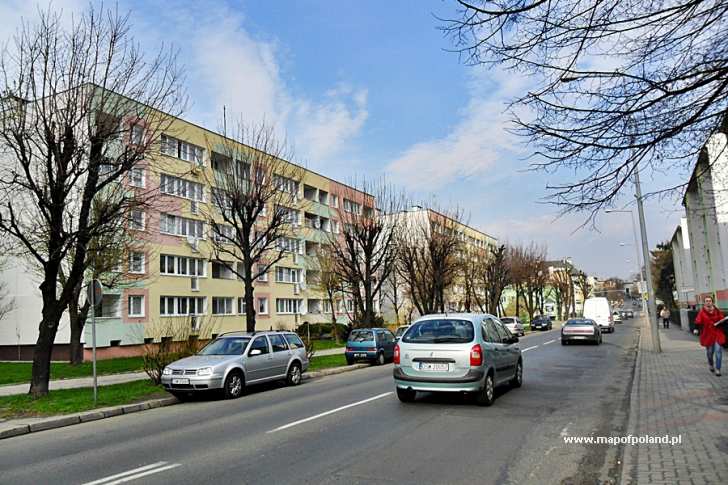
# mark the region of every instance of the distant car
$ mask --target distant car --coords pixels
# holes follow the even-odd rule
[[[631,319],[634,318],[634,311],[632,310],[626,310],[627,318]]]
[[[552,330],[552,322],[550,318],[545,315],[540,315],[542,316],[537,316],[532,320],[530,325],[532,330]]]
[[[500,322],[505,325],[512,334],[517,336],[521,336],[525,335],[524,327],[519,317],[501,317]]]
[[[582,318],[580,319],[569,319],[564,325],[561,330],[561,341],[562,345],[577,341],[591,342],[598,345],[602,343],[602,334],[599,326],[594,320]]]
[[[395,338],[398,342],[401,337],[411,325],[405,325],[397,328],[395,332]]]
[[[619,324],[623,323],[623,319],[619,311],[615,311],[612,315],[614,323],[616,324],[619,323]]]
[[[194,356],[184,358],[171,363],[163,369],[161,381],[165,389],[182,400],[191,392],[215,390],[222,390],[226,398],[238,398],[243,394],[246,386],[277,380],[285,380],[288,385],[298,385],[309,364],[305,347],[299,336],[291,332],[231,332],[219,336],[210,342]]]
[[[520,387],[523,379],[523,365],[518,340],[495,316],[484,314],[457,314],[429,315],[418,319],[402,337],[395,350],[393,375],[398,398],[403,402],[415,401],[417,391],[435,392],[474,393],[477,404],[487,406],[494,402],[496,386],[503,384]]]
[[[394,334],[389,330],[382,328],[367,328],[365,329],[355,329],[351,331],[346,345],[345,354],[346,361],[350,365],[359,360],[366,360],[381,365],[392,359],[394,355],[394,348],[396,341]]]

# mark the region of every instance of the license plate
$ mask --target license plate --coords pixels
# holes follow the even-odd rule
[[[355,353],[354,356],[356,358],[366,358],[367,356],[367,354],[365,353]]]
[[[445,363],[434,363],[421,362],[419,365],[419,370],[429,372],[447,372],[449,369],[449,364]]]
[[[190,382],[190,380],[186,378],[173,378],[172,380],[172,384],[189,384]]]
[[[579,339],[584,339],[588,338],[586,336],[576,335],[577,336],[573,336],[570,338]]]

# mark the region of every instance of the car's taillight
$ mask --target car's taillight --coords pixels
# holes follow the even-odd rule
[[[483,361],[482,349],[480,344],[476,344],[471,348],[470,355],[470,366],[478,366],[482,365]]]
[[[349,347],[347,347],[346,350],[348,352],[353,352],[353,348]]]
[[[395,364],[400,364],[400,350],[399,345],[395,345],[394,351],[393,362]]]
[[[371,347],[367,349],[368,351],[372,352],[376,352],[377,350],[377,348],[375,347]]]

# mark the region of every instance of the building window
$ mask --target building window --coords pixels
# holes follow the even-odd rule
[[[131,252],[129,258],[129,272],[135,274],[145,274],[145,254],[141,252]]]
[[[175,316],[198,315],[204,315],[206,311],[206,297],[186,297],[160,296],[160,316]]]
[[[301,241],[297,239],[286,237],[282,237],[277,240],[278,250],[285,251],[293,253],[298,253],[300,247]]]
[[[212,297],[212,315],[229,315],[233,314],[233,297]]]
[[[361,214],[362,209],[360,204],[345,198],[343,200],[343,205],[344,211],[351,213],[357,214]]]
[[[212,261],[212,279],[229,279],[231,280],[236,278],[236,275],[232,268],[234,263],[230,262]]]
[[[161,137],[161,152],[166,155],[190,162],[200,166],[204,165],[204,150],[203,148],[174,138],[163,134]]]
[[[215,224],[213,227],[213,239],[217,242],[226,243],[230,243],[234,242],[234,231],[233,227],[229,225],[219,224]]]
[[[144,317],[144,295],[133,295],[128,297],[128,317]]]
[[[118,318],[120,315],[120,310],[121,296],[117,294],[104,294],[100,303],[97,305],[96,314],[99,318]]]
[[[197,258],[161,254],[160,257],[160,274],[165,275],[193,276],[198,277],[206,277],[206,260]]]
[[[330,206],[334,208],[338,208],[338,196],[332,194],[329,196]]]
[[[268,280],[268,276],[267,272],[260,272],[264,269],[264,265],[256,265],[257,270],[256,271],[261,274],[257,277],[257,279],[255,280],[262,282],[267,282]]]
[[[144,169],[140,168],[132,168],[129,173],[130,181],[130,185],[140,188],[145,188],[145,182]]]
[[[205,202],[204,192],[204,188],[202,184],[163,173],[160,177],[160,191],[165,194],[184,198],[195,201],[201,202]]]
[[[259,297],[258,299],[257,297],[257,313],[260,314],[268,314],[268,298],[263,297]]]
[[[181,236],[192,236],[200,239],[204,239],[204,222],[202,221],[169,214],[162,213],[160,217],[160,232],[166,234]]]
[[[130,214],[130,228],[134,230],[138,230],[143,231],[145,228],[145,215],[143,211],[139,210],[132,210]]]
[[[293,195],[297,195],[298,191],[299,183],[291,178],[275,175],[273,178],[275,184],[278,189],[282,191]]]
[[[276,301],[276,312],[279,314],[295,314],[299,313],[300,305],[301,300],[297,299],[279,298]]]
[[[136,145],[142,145],[144,141],[144,128],[141,124],[137,123],[131,126],[130,133],[130,138],[131,144]]]
[[[238,314],[243,315],[247,313],[246,308],[246,302],[244,297],[239,297],[238,300]]]
[[[295,225],[299,223],[299,211],[294,209],[279,205],[277,205],[275,209],[284,222],[290,223]]]
[[[276,282],[283,283],[298,283],[300,280],[300,270],[295,268],[290,268],[278,266],[276,269]]]

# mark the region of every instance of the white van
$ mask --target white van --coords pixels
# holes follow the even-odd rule
[[[587,299],[584,303],[584,309],[583,314],[584,318],[594,320],[599,326],[602,332],[614,333],[614,322],[610,306],[606,297],[593,297]]]

